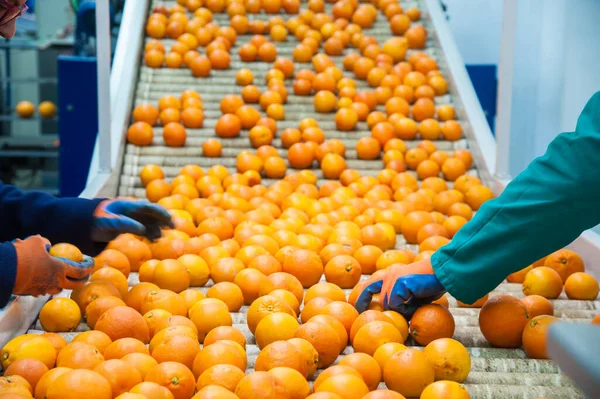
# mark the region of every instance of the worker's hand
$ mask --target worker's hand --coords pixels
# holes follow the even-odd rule
[[[13,243],[17,256],[17,271],[13,294],[18,295],[30,295],[34,296],[59,293],[63,289],[72,289],[85,284],[94,266],[94,262],[92,258],[84,255],[83,261],[78,263],[64,258],[49,256],[50,242],[40,236],[32,236],[24,240],[17,240]]]
[[[135,235],[144,236],[150,240],[154,240],[161,237],[161,227],[173,227],[171,216],[162,206],[144,201],[117,199],[113,200],[106,200],[101,202],[94,213],[94,221],[92,231],[92,239],[97,242],[109,242],[121,234],[126,233],[130,233]]]
[[[445,289],[435,275],[429,260],[423,260],[412,264],[392,266],[382,275],[360,283],[358,296],[354,305],[359,312],[364,312],[371,302],[373,295],[380,293],[380,302],[386,310],[394,310],[409,318],[421,306],[440,298],[445,293]]]

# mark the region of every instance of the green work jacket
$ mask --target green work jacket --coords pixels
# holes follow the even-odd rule
[[[494,289],[510,274],[571,243],[584,231],[600,223],[600,92],[596,92],[588,102],[578,120],[575,131],[558,135],[550,144],[545,154],[535,160],[507,186],[500,196],[485,203],[468,223],[460,229],[449,244],[439,249],[431,258],[432,266],[437,277],[451,295],[462,302],[472,303]]]

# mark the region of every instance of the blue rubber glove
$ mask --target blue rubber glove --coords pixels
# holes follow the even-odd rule
[[[82,262],[75,262],[64,258],[54,257],[49,254],[50,242],[41,236],[31,236],[24,240],[15,240],[13,244],[17,255],[17,266],[16,280],[12,292],[16,295],[30,295],[34,296],[59,293],[63,289],[73,289],[85,284],[94,266],[94,259],[84,255]]]
[[[396,311],[408,318],[421,306],[440,298],[446,291],[435,275],[429,260],[423,260],[412,264],[392,266],[382,275],[362,282],[357,299],[354,305],[359,312],[365,312],[371,302],[373,295],[380,294],[380,302],[386,310]]]
[[[129,233],[140,236],[144,236],[150,240],[154,240],[161,237],[161,227],[173,227],[171,216],[162,206],[145,201],[127,200],[116,199],[102,201],[96,209],[94,213],[94,219],[92,231],[92,238],[95,242],[99,242],[103,243],[111,241],[119,235],[125,233]]]

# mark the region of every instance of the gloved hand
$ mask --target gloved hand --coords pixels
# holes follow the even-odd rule
[[[94,266],[93,258],[84,255],[83,261],[78,263],[64,258],[49,256],[50,242],[41,236],[31,236],[24,240],[17,240],[13,243],[17,256],[17,268],[16,279],[12,294],[18,295],[30,295],[34,296],[59,293],[63,289],[72,289],[85,284]]]
[[[92,231],[92,239],[96,242],[106,243],[112,240],[122,233],[129,233],[145,237],[151,240],[155,240],[161,236],[161,227],[174,227],[170,215],[162,206],[145,201],[116,199],[102,201],[96,209],[94,213],[94,221]]]
[[[409,318],[421,306],[440,298],[446,291],[434,274],[430,261],[426,259],[409,265],[400,265],[389,267],[384,274],[360,283],[361,287],[358,288],[359,293],[354,305],[360,314],[366,310],[371,302],[373,295],[380,293],[380,301],[386,310],[394,310]]]

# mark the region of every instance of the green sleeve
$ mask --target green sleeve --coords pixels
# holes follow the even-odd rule
[[[582,232],[600,223],[600,92],[597,92],[588,103],[579,118],[575,132],[562,133],[553,140],[544,155],[536,159],[508,185],[499,197],[485,203],[470,222],[457,233],[451,242],[436,252],[431,259],[433,269],[440,282],[452,296],[465,303],[472,303],[494,289],[510,274],[523,268],[546,255],[567,245],[577,238]]]

